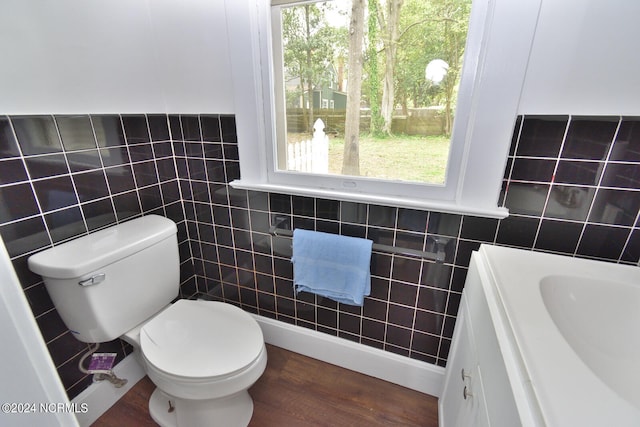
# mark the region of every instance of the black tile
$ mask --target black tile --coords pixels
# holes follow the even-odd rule
[[[412,345],[411,347],[412,351],[419,351],[417,352],[433,355],[437,355],[440,341],[439,337],[434,335],[426,334],[416,331],[413,335]]]
[[[133,168],[136,184],[139,187],[150,185],[158,183],[158,178],[154,161],[147,161],[133,164]]]
[[[105,169],[108,183],[112,194],[116,194],[135,189],[135,184],[131,167],[130,165],[124,165],[122,166],[118,166]]]
[[[205,161],[201,158],[188,158],[187,163],[189,171],[189,178],[192,180],[207,181],[207,171],[208,165],[205,165]],[[211,182],[216,180],[210,179]]]
[[[373,319],[381,321],[386,321],[388,307],[388,303],[383,301],[379,301],[371,298],[367,298],[363,306],[363,316]]]
[[[171,136],[172,141],[183,141],[183,136],[181,123],[179,115],[169,115],[168,117]]]
[[[421,233],[425,233],[426,231],[428,212],[410,209],[400,208],[398,212],[397,228],[403,230],[412,231]]]
[[[105,199],[88,203],[81,205],[82,211],[86,220],[89,231],[91,231],[111,225],[115,224],[116,218],[112,204],[110,199]]]
[[[558,185],[553,185],[550,193],[549,198],[544,214],[545,217],[574,220],[579,221],[585,221],[595,193],[595,188]]]
[[[217,206],[213,206],[213,211],[214,223],[219,226],[230,226],[231,222],[229,208],[227,207],[219,206],[215,205]]]
[[[148,115],[147,117],[152,141],[166,141],[170,140],[169,130],[168,125],[167,116],[163,114],[152,115]]]
[[[368,225],[371,226],[391,228],[394,228],[396,223],[396,218],[397,208],[391,207],[382,206],[374,205],[369,205],[369,212]]]
[[[574,161],[560,160],[555,176],[555,183],[565,183],[583,185],[598,185],[604,164],[603,162],[581,161]]]
[[[25,162],[30,175],[32,179],[36,179],[53,176],[70,174],[64,154],[52,154],[50,155],[44,155],[25,158]]]
[[[399,304],[410,306],[414,306],[416,301],[418,288],[414,285],[407,284],[394,281],[391,281],[390,291],[389,296],[389,301]]]
[[[400,231],[396,231],[395,242],[395,247],[400,250],[405,249],[412,249],[421,251],[424,247],[425,239],[425,235],[421,233],[405,232]]]
[[[392,277],[393,279],[410,283],[418,283],[420,275],[421,263],[420,259],[412,259],[396,256],[393,260],[393,270]],[[415,300],[415,287],[412,291],[414,292],[412,299]],[[393,286],[392,284],[392,295],[393,293]]]
[[[640,193],[633,191],[606,189],[600,188],[597,193],[589,217],[589,222],[595,222],[605,224],[611,224],[629,226],[634,224],[640,208]]]
[[[444,313],[447,305],[447,298],[450,293],[442,289],[430,288],[421,286],[418,292],[418,308],[424,310],[433,311],[437,313]]]
[[[224,162],[220,160],[206,160],[206,167],[208,179],[210,182],[225,183],[225,179]]]
[[[123,193],[119,195],[113,197],[114,204],[118,221],[134,217],[141,214],[141,210],[137,194],[137,192],[133,191],[131,192]]]
[[[201,136],[199,120],[198,116],[190,115],[181,115],[180,120],[181,120],[183,136],[185,141],[201,141]]]
[[[341,234],[347,236],[361,238],[366,238],[366,226],[360,225],[341,223]]]
[[[339,330],[349,332],[355,334],[360,334],[360,317],[341,312],[338,314]]]
[[[75,115],[71,116],[55,116],[56,121],[64,149],[67,151],[90,149],[95,149],[97,146],[90,120],[88,115]]]
[[[103,170],[95,171],[73,174],[73,181],[74,181],[78,196],[81,202],[85,202],[106,197],[109,196],[109,192]]]
[[[623,261],[630,262],[636,264],[640,261],[640,230],[634,229],[631,234],[623,252],[621,259]]]
[[[608,163],[605,170],[601,185],[605,187],[629,188],[640,189],[640,163]]]
[[[204,156],[203,146],[202,142],[196,141],[192,142],[186,142],[184,143],[185,151],[185,155],[188,157],[196,157],[200,159],[202,159]]]
[[[271,212],[290,214],[291,212],[291,196],[280,194],[273,193],[269,193],[269,204]]]
[[[538,226],[539,218],[534,218],[520,217],[512,215],[500,221],[496,239],[496,243],[526,248],[532,248]]]
[[[316,214],[317,218],[332,220],[339,220],[340,202],[336,200],[316,199]]]
[[[448,289],[452,273],[452,266],[441,263],[428,262],[426,260],[423,264],[420,282],[421,285],[425,285],[431,287],[436,287],[444,289]]]
[[[443,315],[425,311],[421,310],[416,310],[415,317],[414,329],[423,332],[439,335],[441,332],[444,319]]]
[[[17,183],[18,182],[25,181],[28,179],[26,170],[23,161],[20,159],[7,159],[0,162],[0,185]]]
[[[393,304],[389,304],[388,317],[388,323],[409,328],[413,327],[414,309],[412,308]]]
[[[362,319],[362,336],[375,340],[379,341],[383,341],[385,336],[385,323],[364,318],[366,319]]]
[[[0,224],[22,218],[38,214],[39,210],[31,186],[27,183],[0,187],[0,198],[3,202],[0,206]]]
[[[105,167],[116,166],[126,164],[130,162],[129,154],[127,148],[123,146],[119,147],[105,148],[100,149],[100,155],[103,163]]]
[[[17,143],[14,136],[9,120],[6,116],[0,116],[0,158],[5,158],[16,157],[20,155]]]
[[[496,219],[472,216],[464,216],[460,236],[462,238],[487,242],[493,242],[497,230],[498,220]]]
[[[511,156],[515,155],[515,151],[517,146],[518,139],[520,135],[521,125],[522,127],[523,116],[517,116],[516,119],[514,126],[514,131],[512,137],[511,143],[510,145],[509,156]]]
[[[213,159],[222,160],[225,158],[223,152],[223,143],[205,142],[203,144],[204,157],[208,159]]]
[[[225,115],[221,115],[220,119],[222,134],[222,140],[226,143],[230,143],[237,142],[237,136],[235,116]]]
[[[341,207],[340,218],[342,222],[346,222],[358,224],[367,224],[367,213],[368,209],[366,204],[350,202],[341,202]]]
[[[572,117],[569,126],[566,139],[561,156],[562,158],[580,159],[604,160],[608,153],[614,137],[619,121],[619,117]]]
[[[162,207],[163,204],[159,185],[153,185],[148,187],[140,189],[139,192],[140,201],[142,205],[143,212],[149,212]]]
[[[98,146],[102,148],[107,147],[125,146],[125,139],[121,121],[119,116],[115,115],[98,115],[96,116],[91,116],[91,120],[94,128]]]
[[[564,253],[573,254],[577,247],[583,227],[583,223],[576,223],[572,222],[548,220],[544,219],[541,223],[537,239],[536,238],[535,248],[538,249]]]
[[[200,118],[202,130],[202,140],[212,142],[221,142],[220,120],[218,115],[201,115]]]
[[[165,159],[160,159],[156,161],[156,164],[160,181],[163,182],[176,179],[177,178],[174,161],[169,158]]]
[[[70,176],[62,176],[58,177],[34,182],[33,185],[42,210],[47,211],[53,210],[77,204],[78,202]]]
[[[153,150],[151,144],[143,143],[132,145],[129,146],[129,151],[130,157],[132,162],[138,162],[148,160],[153,160],[154,156]]]
[[[636,117],[623,117],[609,159],[615,161],[623,161],[640,162],[640,118]]]
[[[152,147],[153,145],[153,151],[155,159],[164,158],[172,158],[173,154],[172,143],[169,141],[161,141],[159,142],[153,142]]]
[[[293,214],[295,215],[309,217],[314,217],[315,213],[315,199],[311,197],[293,196],[292,199]]]
[[[387,327],[386,335],[385,339],[386,343],[406,349],[410,348],[411,338],[411,330],[389,324]],[[385,347],[386,350],[392,350],[389,348]]]
[[[521,183],[511,182],[508,187],[506,195],[505,204],[510,213],[537,216],[541,216],[543,211],[550,186],[541,184]]]
[[[627,240],[631,231],[630,229],[622,227],[614,227],[603,225],[591,224],[587,224],[582,237],[578,246],[577,254],[580,255],[607,259],[610,260],[618,260],[621,256]]]
[[[31,288],[25,290],[25,296],[26,296],[35,318],[54,308],[54,305],[45,287],[44,283],[39,283],[38,285],[30,287]]]
[[[557,158],[561,147],[568,120],[568,116],[525,116],[523,122],[515,156],[524,156]]]
[[[555,168],[556,160],[522,158],[516,156],[511,173],[511,179],[515,180],[537,182],[551,182]]]
[[[428,233],[450,236],[458,236],[462,216],[457,214],[435,213],[431,212],[429,216],[427,228]]]
[[[52,116],[15,116],[11,118],[18,141],[24,155],[31,155],[60,152],[62,148],[56,127]]]
[[[82,216],[81,212],[79,207],[75,206],[74,207],[51,213],[45,215],[45,220],[54,244],[64,240],[84,234],[87,232]]]
[[[14,257],[31,252],[35,250],[49,246],[50,242],[48,237],[42,217],[40,216],[0,226],[0,234],[10,257]]]
[[[150,142],[149,131],[145,115],[124,115],[122,118],[122,122],[124,129],[126,140],[128,144],[137,144]]]
[[[455,258],[455,264],[461,266],[468,266],[470,262],[473,251],[477,251],[482,243],[481,242],[464,240],[465,239],[460,239],[458,243],[458,247]]]
[[[239,161],[239,154],[238,145],[235,143],[224,143],[223,146],[224,159],[228,161]]]
[[[102,165],[99,153],[97,149],[93,150],[85,150],[87,151],[68,153],[67,158],[71,172],[77,172],[102,168]]]
[[[265,211],[269,211],[269,194],[264,192],[248,191],[249,208],[253,210]]]
[[[226,180],[225,182],[229,183],[233,181],[241,178],[239,162],[235,161],[225,161],[225,168]]]

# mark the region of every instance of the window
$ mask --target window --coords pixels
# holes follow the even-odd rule
[[[290,0],[274,0],[271,6],[264,0],[244,0],[228,6],[232,66],[234,70],[234,86],[241,167],[241,179],[232,183],[234,187],[393,205],[500,217],[506,215],[506,209],[496,207],[511,136],[540,4],[540,0],[524,0],[516,5],[508,0],[474,0],[472,7],[463,67],[458,92],[455,119],[443,182],[409,180],[352,174],[316,172],[290,169],[287,159],[289,151],[282,130],[287,128],[287,105],[312,106],[316,95],[319,108],[324,98],[318,84],[307,84],[307,89],[286,97],[284,63],[273,65],[284,53],[281,36],[282,22],[282,9],[293,7]],[[436,63],[426,72],[435,81],[446,68]],[[317,62],[323,67],[336,68],[336,62]],[[338,98],[334,98],[334,108],[341,108]],[[336,71],[336,86],[340,84],[340,72]],[[325,124],[329,134],[336,131]]]

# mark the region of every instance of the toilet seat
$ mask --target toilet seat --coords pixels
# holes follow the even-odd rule
[[[145,360],[158,370],[172,377],[181,377],[187,379],[211,379],[232,376],[253,363],[262,353],[264,346],[262,331],[257,323],[249,314],[234,306],[226,303],[209,301],[178,300],[142,327],[140,333],[140,345]]]

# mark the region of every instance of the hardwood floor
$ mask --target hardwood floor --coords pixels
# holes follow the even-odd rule
[[[254,412],[249,427],[328,426],[410,426],[437,427],[437,399],[412,390],[272,346],[268,345],[268,364],[265,372],[249,391],[254,401]],[[155,386],[146,376],[120,400],[94,423],[94,427],[127,427],[156,426],[148,414],[148,400]]]

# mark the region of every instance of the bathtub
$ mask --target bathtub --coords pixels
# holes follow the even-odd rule
[[[488,299],[492,317],[504,326],[496,329],[507,366],[512,387],[522,419],[535,420],[531,425],[563,426],[640,426],[640,267],[629,266],[501,247],[482,245],[478,252],[480,262],[486,272],[483,287]]]

